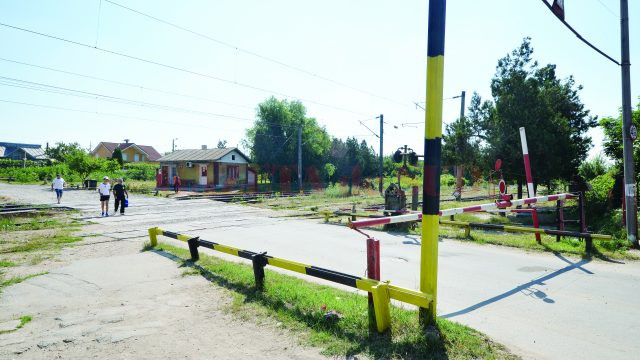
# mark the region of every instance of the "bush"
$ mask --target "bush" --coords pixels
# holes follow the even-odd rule
[[[23,160],[0,159],[0,169],[9,168],[23,168]],[[41,167],[50,165],[50,161],[46,160],[40,160],[36,161],[28,160],[26,162],[26,167]]]
[[[603,175],[608,172],[609,166],[603,156],[599,154],[591,160],[583,162],[580,166],[578,170],[579,175],[583,177],[587,181],[594,179],[599,176]]]
[[[585,197],[585,207],[587,218],[587,223],[597,227],[601,227],[607,223],[611,218],[608,214],[612,208],[609,195],[615,184],[615,180],[610,171],[606,173],[596,177],[589,182],[591,186],[591,190],[586,192]]]
[[[128,179],[144,181],[154,181],[157,172],[158,166],[157,164],[145,163],[131,163],[125,165],[124,172],[125,170],[125,175]]]
[[[450,187],[455,185],[455,181],[456,181],[455,177],[449,174],[442,174],[440,178],[440,185],[443,187]]]

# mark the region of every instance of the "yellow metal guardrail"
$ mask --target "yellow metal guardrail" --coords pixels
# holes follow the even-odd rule
[[[264,278],[264,267],[268,265],[304,274],[356,288],[372,294],[377,331],[383,332],[390,327],[390,300],[392,299],[427,309],[433,299],[431,295],[417,291],[393,285],[389,283],[347,274],[315,266],[275,257],[266,254],[249,251],[205,240],[188,235],[172,232],[155,227],[148,230],[151,244],[157,246],[157,236],[164,236],[183,241],[188,243],[192,259],[196,261],[199,257],[197,248],[201,246],[231,255],[240,257],[252,261],[256,280],[256,286],[262,289]]]

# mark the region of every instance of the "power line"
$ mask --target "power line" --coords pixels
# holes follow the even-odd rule
[[[284,93],[263,88],[226,79],[212,75],[175,66],[162,63],[152,60],[146,59],[131,55],[90,45],[76,41],[24,28],[3,23],[0,23],[1,26],[56,40],[83,47],[100,51],[145,63],[150,64],[202,77],[254,90],[298,100],[337,110],[351,113],[363,116],[368,116],[368,114],[361,113],[344,108],[331,105],[304,98],[292,96]]]
[[[614,17],[619,18],[619,15],[612,10],[611,8],[602,1],[600,0],[595,0],[597,1],[605,8],[606,8],[608,12],[614,16]]]
[[[100,100],[150,108],[178,112],[188,113],[210,117],[218,117],[249,121],[253,121],[253,119],[246,118],[230,115],[215,113],[178,107],[146,102],[125,98],[84,91],[80,90],[40,83],[1,76],[0,77],[4,82],[0,81],[0,85],[11,86],[33,90],[60,94],[88,98],[96,98]]]
[[[68,87],[64,87],[30,81],[8,77],[0,76],[0,85],[8,86],[43,92],[98,100],[148,108],[151,109],[177,112],[193,114],[208,117],[219,117],[254,122],[254,119],[247,118],[224,114],[208,112],[204,111],[166,105],[147,102],[97,93],[74,89]],[[298,125],[288,125],[261,120],[259,121],[263,124],[284,128],[297,128]]]
[[[110,0],[104,0],[111,4],[156,21],[185,32],[189,33],[235,50],[258,58],[278,65],[334,84],[343,87],[371,96],[405,106],[408,106],[407,102],[397,100],[370,92],[329,78],[301,68],[299,67],[287,64],[281,61],[240,47],[207,35],[159,18],[141,11],[126,6]]]
[[[151,103],[135,100],[94,93],[68,88],[33,82],[0,76],[0,85],[8,86],[44,92],[78,97],[118,103],[135,106],[145,107],[152,109],[188,113],[208,117],[220,117],[246,121],[255,121],[252,119],[230,115],[214,113],[190,109]],[[262,123],[283,128],[296,128],[298,125],[284,125],[284,124],[262,121]]]
[[[142,90],[151,91],[171,95],[200,100],[248,109],[254,109],[254,107],[232,103],[224,101],[181,93],[135,84],[103,78],[69,71],[55,68],[38,65],[0,57],[0,61],[3,61],[41,69],[84,78],[101,81],[118,85],[130,87]]]
[[[153,119],[135,116],[111,113],[70,108],[57,106],[23,102],[13,101],[4,99],[0,99],[0,102],[18,105],[51,109],[56,110],[90,114],[134,120],[139,120],[154,123],[161,123],[173,125],[178,125],[182,127],[186,125],[191,126],[195,126],[213,130],[225,129],[226,130],[236,130],[218,126],[212,127],[205,124],[195,123],[176,122],[163,120]],[[279,136],[265,135],[262,136],[277,138],[282,138]]]

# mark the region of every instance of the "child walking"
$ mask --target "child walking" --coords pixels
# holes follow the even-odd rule
[[[123,215],[125,214],[125,201],[128,197],[128,193],[123,183],[123,179],[119,178],[116,185],[114,185],[113,190],[115,200],[115,204],[114,215],[118,212],[118,208],[120,207],[120,214]],[[125,197],[126,194],[126,199]]]
[[[111,191],[111,186],[109,182],[109,178],[107,176],[103,176],[103,181],[98,187],[98,191],[100,195],[101,208],[102,212],[101,216],[108,217],[108,212],[110,195]]]

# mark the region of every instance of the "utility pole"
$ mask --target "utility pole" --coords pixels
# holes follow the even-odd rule
[[[423,176],[422,233],[420,256],[420,291],[433,297],[427,308],[420,307],[419,312],[419,320],[422,325],[436,325],[436,319],[438,270],[438,247],[440,188],[441,160],[443,84],[444,65],[446,0],[429,0],[428,21],[426,96],[425,129]]]
[[[462,90],[461,95],[455,96],[452,98],[461,98],[460,117],[461,118],[465,117],[464,116],[465,110],[465,100],[466,92]]]
[[[379,135],[380,143],[379,157],[380,155],[379,164],[379,191],[382,196],[383,188],[383,156],[384,158],[383,151],[383,125],[384,123],[383,114],[379,114],[380,124],[380,131]]]
[[[175,139],[172,139],[172,153],[175,152],[175,140],[177,140],[177,138],[173,138]]]
[[[463,174],[464,176],[463,169],[464,165],[462,164],[455,165],[456,183],[456,187],[454,193],[454,195],[458,201],[460,200],[462,195],[463,181]],[[460,113],[460,120],[464,119],[465,105],[465,98],[466,92],[462,90],[461,95],[452,97],[461,99]]]
[[[302,184],[302,126],[299,126],[298,131],[298,179],[299,191],[301,192],[303,191]]]
[[[620,0],[621,48],[621,67],[622,89],[622,109],[623,131],[623,150],[625,194],[626,218],[626,222],[627,238],[632,246],[638,246],[637,233],[636,185],[633,152],[633,142],[637,135],[637,128],[632,124],[631,107],[630,68],[629,35],[628,0]]]

